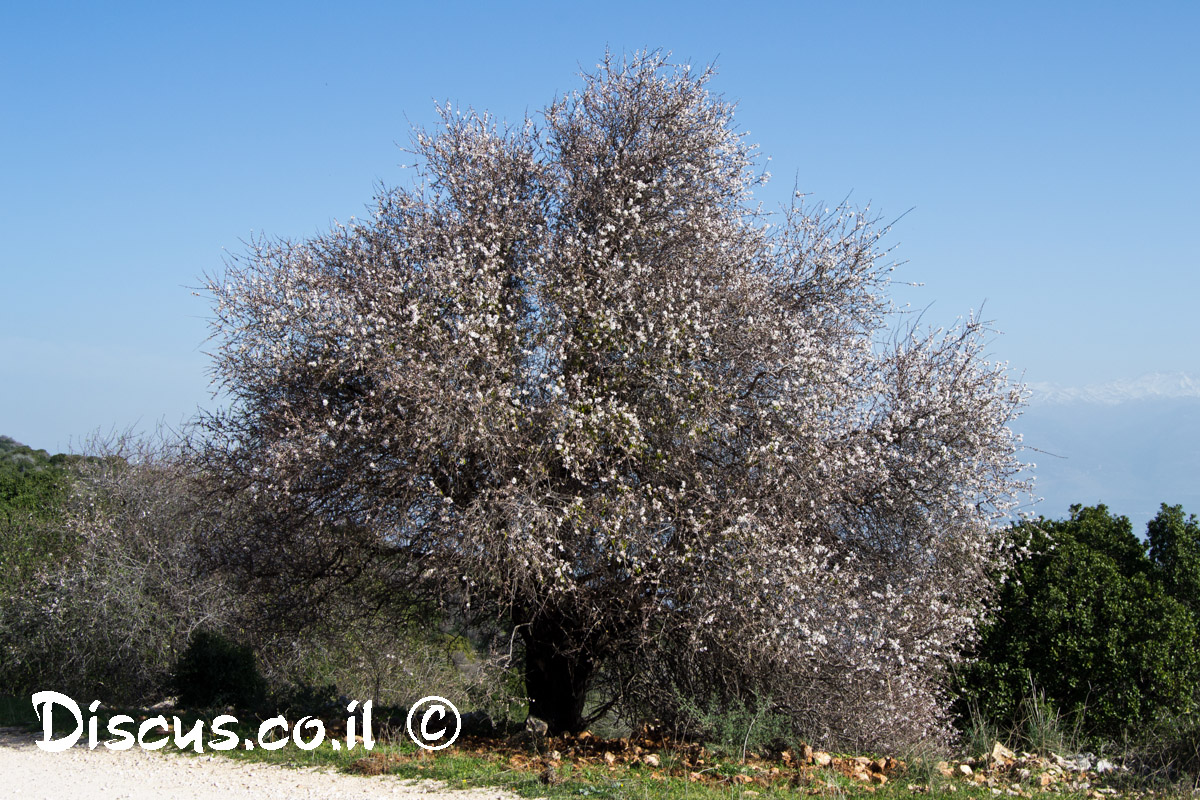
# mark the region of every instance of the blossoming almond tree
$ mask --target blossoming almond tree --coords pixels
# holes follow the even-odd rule
[[[972,629],[987,590],[986,573],[1006,552],[997,524],[1017,492],[1017,442],[1007,426],[1022,403],[1022,391],[981,358],[981,325],[972,319],[943,334],[896,333],[874,221],[845,207],[817,212],[802,202],[771,216],[752,206],[755,153],[733,126],[733,108],[705,89],[711,72],[670,65],[658,52],[605,60],[580,90],[550,104],[541,121],[508,129],[485,115],[444,110],[440,128],[414,136],[421,174],[414,187],[381,192],[371,218],[304,242],[261,242],[207,286],[215,300],[216,378],[233,400],[228,411],[208,418],[209,462],[231,490],[252,495],[263,512],[247,553],[268,570],[291,560],[316,584],[374,570],[375,584],[461,601],[473,611],[503,614],[523,641],[529,710],[559,732],[587,725],[585,703],[606,665],[637,658],[683,672],[711,670],[771,693],[778,708],[842,736],[863,730],[933,732],[942,716],[938,677]],[[816,698],[838,683],[853,689],[855,713]],[[606,690],[615,697],[639,682],[633,675]]]

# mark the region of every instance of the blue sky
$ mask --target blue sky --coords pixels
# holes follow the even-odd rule
[[[759,196],[772,205],[797,188],[832,202],[847,195],[891,220],[905,214],[888,241],[904,262],[898,278],[925,284],[900,293],[939,325],[981,306],[999,331],[991,353],[1029,381],[1072,387],[1131,379],[1148,372],[1200,373],[1193,311],[1200,293],[1197,244],[1200,120],[1200,4],[1012,3],[755,3],[595,3],[137,4],[11,3],[0,18],[0,297],[0,432],[51,452],[66,450],[92,431],[179,423],[210,400],[204,341],[209,304],[189,291],[255,234],[304,238],[365,210],[378,184],[402,184],[410,126],[432,122],[434,101],[475,106],[515,121],[580,83],[576,75],[610,49],[664,48],[691,64],[718,63],[713,88],[739,104],[738,122],[772,159],[773,182]]]

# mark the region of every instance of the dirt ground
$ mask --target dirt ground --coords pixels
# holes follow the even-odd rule
[[[65,800],[101,798],[111,800],[349,800],[517,800],[516,795],[496,789],[449,790],[440,782],[403,780],[388,776],[360,777],[311,768],[296,769],[264,764],[249,764],[211,755],[187,756],[145,751],[137,747],[121,752],[100,747],[90,751],[84,743],[63,752],[47,752],[35,746],[36,734],[9,728],[0,728],[0,798],[31,800]]]

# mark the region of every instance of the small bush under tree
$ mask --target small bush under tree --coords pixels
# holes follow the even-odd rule
[[[226,705],[232,705],[238,708],[254,708],[265,700],[265,683],[259,672],[254,652],[249,646],[235,643],[219,633],[200,629],[193,635],[175,667],[172,683],[177,693],[178,703],[183,706],[208,708]]]

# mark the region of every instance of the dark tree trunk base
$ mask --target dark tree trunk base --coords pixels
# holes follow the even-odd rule
[[[546,721],[550,734],[577,733],[585,728],[584,709],[593,668],[593,663],[586,649],[575,645],[559,624],[538,620],[521,628],[525,646],[525,676],[526,692],[530,700],[529,715]]]

